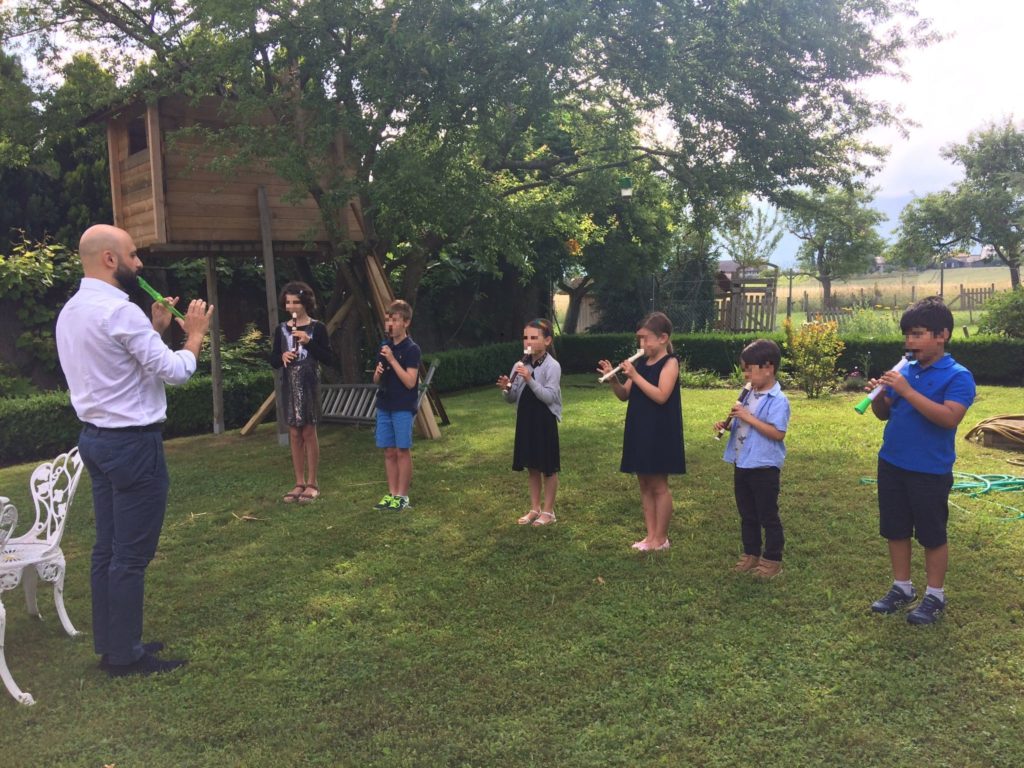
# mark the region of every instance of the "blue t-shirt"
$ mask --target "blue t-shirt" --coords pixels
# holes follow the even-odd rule
[[[750,425],[738,419],[734,419],[731,425],[731,431],[722,459],[742,469],[750,469],[772,467],[782,468],[786,454],[785,441],[768,439]],[[752,392],[746,402],[748,408],[756,418],[770,424],[783,433],[787,432],[790,415],[790,404],[777,381],[767,392],[760,393]]]
[[[391,365],[386,364],[386,368],[380,380],[377,399],[377,409],[387,411],[404,411],[415,412],[418,395],[418,386],[414,385],[411,389],[406,387],[398,377]],[[419,346],[407,335],[400,344],[395,345],[391,340],[387,344],[391,348],[398,365],[405,369],[412,367],[418,370],[421,362],[421,351]]]
[[[909,471],[942,475],[951,472],[955,457],[955,441],[956,429],[944,428],[928,420],[907,401],[888,387],[885,395],[893,399],[889,418],[885,426],[879,457],[892,465]],[[952,401],[969,408],[975,397],[975,382],[970,371],[956,362],[948,353],[923,370],[917,361],[910,363],[902,372],[912,388],[937,403]]]

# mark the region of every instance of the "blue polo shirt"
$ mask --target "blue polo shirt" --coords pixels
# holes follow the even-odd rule
[[[731,431],[722,459],[742,469],[750,469],[772,467],[782,468],[786,453],[784,441],[767,439],[751,426],[735,418],[731,425]],[[751,393],[746,402],[747,406],[756,418],[770,424],[783,433],[787,432],[790,415],[790,404],[777,381],[766,393]]]
[[[893,400],[888,421],[885,426],[879,457],[892,465],[909,471],[942,475],[951,472],[955,458],[955,430],[938,426],[927,419],[903,398],[895,394],[891,388],[887,388],[885,394]],[[905,368],[902,373],[913,389],[937,403],[952,401],[969,408],[975,397],[975,383],[971,371],[957,363],[948,353],[931,365],[923,369],[916,360]]]

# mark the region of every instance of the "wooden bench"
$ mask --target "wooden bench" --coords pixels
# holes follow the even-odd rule
[[[375,423],[377,384],[368,383],[327,385],[320,386],[322,415],[322,421],[329,423],[356,424],[371,425]],[[419,386],[416,404],[418,409],[436,370],[437,362],[433,361]]]

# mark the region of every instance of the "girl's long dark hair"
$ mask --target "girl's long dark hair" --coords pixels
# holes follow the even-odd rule
[[[297,296],[308,316],[312,317],[316,309],[316,299],[312,288],[304,282],[300,281],[291,281],[284,285],[279,295],[279,306],[284,307],[287,294]]]
[[[644,318],[637,330],[646,329],[658,335],[667,334],[669,338],[667,346],[667,351],[669,355],[674,354],[673,346],[671,340],[673,328],[671,320],[663,312],[657,311],[649,314]]]

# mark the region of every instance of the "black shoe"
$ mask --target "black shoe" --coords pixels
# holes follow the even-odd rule
[[[907,605],[913,602],[916,598],[916,592],[912,591],[910,595],[905,594],[901,588],[894,586],[880,599],[871,604],[871,610],[876,613],[889,614],[896,612]]]
[[[108,675],[113,678],[137,675],[144,676],[171,671],[185,665],[187,660],[162,660],[149,654],[145,654],[134,662],[127,665],[108,665]]]
[[[907,614],[907,621],[912,624],[920,625],[933,624],[938,618],[938,614],[942,613],[946,606],[946,602],[933,595],[926,594],[920,604]]]
[[[165,646],[163,642],[157,641],[147,643],[143,643],[142,648],[145,655],[153,655],[162,651]],[[110,668],[108,660],[108,656],[105,654],[101,656],[99,663],[99,669],[106,670]]]

